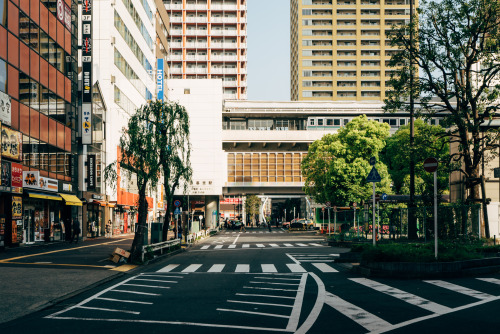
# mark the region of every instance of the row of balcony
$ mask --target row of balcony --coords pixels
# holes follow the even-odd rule
[[[198,42],[187,42],[185,46],[184,47],[182,42],[173,42],[169,43],[169,45],[172,49],[179,48],[190,48],[207,49],[208,47],[208,43]],[[210,44],[210,48],[234,49],[238,48],[238,44],[235,42],[232,43],[228,42],[222,42],[224,43],[216,42],[211,42]],[[240,49],[246,49],[247,45],[247,43],[240,43],[239,46]]]
[[[170,29],[170,36],[208,36],[208,29],[186,29],[184,34],[182,29]],[[246,30],[241,30],[238,34],[238,30],[210,29],[210,36],[246,36],[247,34]]]
[[[210,74],[222,74],[226,75],[233,74],[233,75],[238,74],[244,74],[248,73],[246,68],[241,68],[238,72],[238,68],[211,68],[210,70]],[[186,74],[209,74],[207,68],[188,68],[190,67],[186,68]],[[169,70],[171,74],[183,74],[182,68],[175,67],[171,67]]]
[[[245,23],[247,22],[246,17],[216,17],[212,16],[211,18],[210,16],[210,22],[213,23],[228,23],[230,24]],[[193,17],[187,16],[185,22],[190,23],[208,23],[208,18],[207,16],[203,16]],[[184,19],[180,16],[170,16],[170,22],[175,23],[182,23]]]
[[[184,59],[182,55],[175,55],[171,54],[167,56],[167,60],[170,61],[181,61],[185,60],[189,61],[208,61],[208,56],[206,55],[186,55],[185,59]],[[243,61],[247,61],[247,56],[245,55],[241,55],[238,60],[238,55],[211,55],[210,57],[210,61],[223,61],[230,62]]]
[[[221,10],[228,11],[236,11],[238,10],[243,11],[247,10],[246,5],[241,5],[240,4],[239,9],[237,4],[211,4],[210,6],[210,10],[213,11],[217,11]],[[186,4],[186,10],[197,10],[204,11],[208,10],[208,8],[207,4]],[[166,3],[165,6],[166,10],[182,10],[184,5],[180,4],[170,4]]]

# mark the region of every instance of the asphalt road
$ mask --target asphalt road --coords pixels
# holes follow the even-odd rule
[[[137,270],[130,271],[119,277],[47,309],[7,323],[0,324],[1,334],[25,332],[50,333],[173,333],[258,333],[279,332],[302,333],[421,333],[425,331],[432,333],[488,333],[498,331],[498,315],[500,311],[500,275],[440,280],[405,280],[369,279],[351,274],[344,266],[332,262],[344,250],[328,247],[322,243],[322,237],[309,233],[288,233],[279,229],[273,229],[273,233],[250,229],[245,233],[228,231],[211,238],[185,252]]]

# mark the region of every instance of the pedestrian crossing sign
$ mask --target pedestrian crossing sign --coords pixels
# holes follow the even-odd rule
[[[177,215],[181,214],[180,209],[177,207],[174,212],[175,215]]]
[[[369,182],[381,182],[381,177],[378,172],[374,165],[373,166],[368,176],[366,181]]]

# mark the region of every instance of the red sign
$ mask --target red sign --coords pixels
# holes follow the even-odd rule
[[[225,198],[224,200],[219,203],[221,204],[241,204],[241,199],[239,198]]]
[[[22,193],[23,181],[23,168],[21,164],[16,163],[12,163],[11,166],[11,180],[12,192],[18,193]]]
[[[426,159],[425,160],[423,165],[426,172],[432,173],[436,171],[438,167],[438,163],[437,159],[431,157]]]

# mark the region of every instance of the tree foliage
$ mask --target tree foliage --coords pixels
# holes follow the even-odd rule
[[[123,132],[119,140],[120,152],[117,160],[105,168],[104,175],[109,184],[114,188],[120,177],[117,172],[118,168],[127,170],[129,173],[121,173],[121,177],[125,174],[129,181],[136,176],[139,193],[138,212],[138,223],[131,250],[131,260],[136,260],[140,259],[143,245],[144,235],[147,231],[146,227],[148,210],[148,204],[146,198],[146,193],[148,185],[153,187],[157,185],[159,172],[158,145],[155,134],[155,127],[142,117],[143,113],[150,107],[146,104],[130,117],[126,128]]]
[[[397,68],[389,83],[391,87],[387,94],[385,109],[389,111],[406,110],[410,109],[409,98],[411,93],[417,102],[416,111],[417,116],[443,118],[443,125],[448,129],[442,134],[449,138],[451,147],[458,147],[448,158],[459,165],[459,172],[464,175],[469,200],[479,199],[480,167],[483,158],[495,154],[492,150],[498,147],[498,130],[486,130],[482,128],[491,118],[498,117],[500,85],[500,3],[496,0],[441,0],[439,1],[420,1],[420,7],[411,24],[392,29],[390,36],[392,45],[399,46],[401,52],[393,55],[389,65]],[[420,75],[415,76],[413,89],[410,85],[410,68]],[[411,30],[415,37],[411,45],[409,36]]]
[[[447,138],[442,137],[444,130],[441,126],[435,126],[428,124],[422,120],[415,120],[414,151],[413,158],[415,162],[416,188],[416,193],[428,196],[433,194],[433,174],[426,172],[423,167],[423,161],[429,157],[435,157],[438,161],[442,161],[438,170],[438,187],[440,194],[449,189],[449,167],[446,163],[449,156],[449,146]],[[392,189],[397,194],[409,194],[409,175],[410,173],[408,161],[410,160],[410,127],[407,125],[402,127],[393,135],[387,139],[387,144],[381,155],[381,159],[388,167],[389,173],[393,182]]]
[[[258,196],[254,195],[248,195],[246,196],[245,205],[245,212],[249,215],[252,222],[255,220],[255,215],[259,215],[259,209],[261,204],[261,200]]]
[[[369,120],[364,114],[354,119],[335,134],[327,134],[323,138],[312,143],[309,147],[308,153],[301,164],[302,172],[305,179],[305,192],[317,202],[324,203],[328,201],[336,205],[346,205],[350,202],[360,202],[369,198],[372,193],[372,184],[365,181],[371,169],[369,162],[370,157],[376,157],[379,161],[379,154],[385,146],[385,142],[389,135],[389,125]],[[378,192],[390,192],[390,178],[385,164],[377,163],[376,167],[383,181],[375,185]]]

